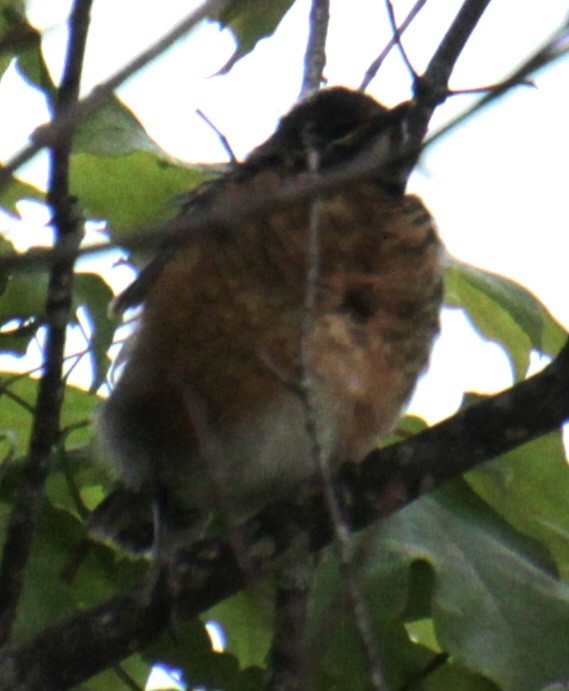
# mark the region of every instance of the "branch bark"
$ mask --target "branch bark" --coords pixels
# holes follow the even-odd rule
[[[398,41],[426,3],[428,0],[417,0],[401,24],[398,28],[398,36],[394,34],[376,59],[371,64],[367,70],[360,86],[358,90],[365,91],[378,72],[383,63],[393,48],[397,45]]]
[[[209,0],[176,26],[166,35],[128,63],[105,82],[97,86],[84,98],[75,103],[63,113],[58,114],[49,124],[35,131],[32,143],[24,149],[0,169],[0,192],[2,192],[12,179],[12,174],[44,148],[52,146],[53,142],[63,138],[81,122],[101,108],[117,88],[142,68],[164,52],[186,34],[203,19],[221,12],[230,0]]]
[[[409,139],[406,145],[407,152],[408,174],[413,170],[420,156],[430,120],[436,107],[444,102],[448,94],[448,86],[451,73],[468,39],[491,0],[465,0],[454,20],[429,63],[424,74],[416,79],[414,86],[414,94],[413,105],[408,121]]]
[[[326,62],[326,43],[330,14],[329,0],[312,0],[309,24],[309,37],[305,56],[303,81],[299,101],[319,90],[323,81],[323,73]]]
[[[52,265],[45,310],[47,329],[43,373],[39,386],[29,450],[10,516],[0,569],[0,641],[5,642],[10,636],[20,598],[33,537],[42,504],[45,480],[48,472],[48,458],[59,433],[60,414],[63,397],[62,369],[67,326],[71,310],[72,298],[74,257],[82,237],[82,221],[77,217],[74,200],[69,197],[69,159],[71,150],[72,134],[71,128],[56,139],[51,149],[48,201],[52,210],[56,236],[55,246],[69,251],[68,256]],[[63,117],[77,101],[92,0],[75,0],[70,18],[70,35],[64,72],[55,103],[55,118]]]
[[[428,491],[484,462],[558,428],[569,416],[569,341],[552,364],[540,373],[508,390],[473,406],[445,421],[403,442],[372,452],[361,465],[345,467],[339,480],[338,494],[344,498],[344,511],[353,530],[362,529],[381,517],[386,517]],[[100,606],[50,627],[29,643],[19,646],[7,646],[0,651],[0,691],[61,691],[77,684],[156,639],[167,628],[172,604],[164,593],[157,590],[153,602],[148,602],[142,584],[129,593],[119,595]],[[176,582],[175,615],[181,619],[194,617],[244,587],[254,574],[261,574],[271,569],[279,557],[298,542],[300,535],[308,536],[312,551],[316,551],[331,543],[333,530],[323,496],[317,496],[301,506],[271,506],[244,525],[240,562],[248,564],[246,578],[230,547],[221,541],[205,540],[178,555],[172,572]]]
[[[536,51],[508,76],[499,83],[489,89],[487,93],[469,108],[431,135],[425,143],[424,148],[431,145],[457,127],[465,122],[476,113],[493,103],[516,86],[533,86],[532,82],[526,81],[541,70],[552,65],[556,61],[566,56],[569,52],[569,17]]]

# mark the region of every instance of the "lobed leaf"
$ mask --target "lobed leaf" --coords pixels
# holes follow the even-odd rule
[[[362,535],[360,546],[368,556],[360,572],[361,587],[372,621],[390,687],[397,688],[415,678],[440,649],[451,655],[450,661],[438,670],[425,688],[500,689],[504,691],[534,691],[552,680],[566,677],[569,673],[569,634],[566,623],[569,612],[569,587],[556,577],[555,569],[543,547],[514,529],[463,482],[459,481],[421,499]],[[357,643],[357,632],[337,617],[338,611],[349,612],[349,608],[339,606],[341,590],[332,586],[339,576],[331,576],[332,583],[323,584],[319,575],[317,598],[311,626],[312,635],[328,648],[322,673],[324,679],[317,688],[338,688],[365,689],[366,660]],[[422,635],[410,641],[405,625],[416,620],[431,620],[436,645],[425,627]],[[342,672],[346,654],[350,659],[349,672]],[[353,686],[349,679],[362,680]]]

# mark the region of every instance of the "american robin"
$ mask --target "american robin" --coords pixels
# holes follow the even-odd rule
[[[92,513],[90,529],[135,549],[149,549],[153,540],[152,505],[159,505],[165,542],[182,533],[182,542],[198,538],[212,515],[231,523],[245,519],[271,500],[289,497],[313,481],[316,472],[302,397],[296,385],[300,380],[301,342],[308,351],[313,384],[313,412],[317,419],[322,449],[333,467],[347,460],[358,461],[391,431],[428,360],[437,325],[442,293],[440,245],[430,213],[416,196],[405,195],[387,155],[402,143],[406,106],[388,110],[367,95],[336,86],[317,93],[282,118],[275,133],[229,173],[191,193],[177,221],[250,197],[275,194],[287,181],[322,176],[359,163],[384,160],[377,170],[318,197],[318,271],[315,302],[306,339],[301,336],[306,307],[307,270],[314,258],[308,248],[309,221],[315,201],[304,199],[235,222],[192,232],[180,247],[166,247],[117,301],[119,311],[140,303],[143,307],[137,328],[127,347],[123,372],[97,420],[103,456],[110,462],[117,484],[115,491]]]

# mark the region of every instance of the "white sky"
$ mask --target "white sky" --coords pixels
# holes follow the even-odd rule
[[[537,89],[521,88],[433,148],[425,158],[422,171],[414,175],[411,190],[419,192],[433,212],[448,250],[459,258],[514,278],[529,287],[565,326],[569,326],[568,220],[566,214],[569,102],[564,86],[569,82],[569,60],[537,76]],[[225,77],[212,77],[233,52],[232,36],[213,25],[201,27],[119,90],[120,97],[135,111],[150,133],[171,154],[189,161],[220,161],[225,155],[215,135],[194,113],[200,107],[228,138],[240,158],[272,132],[279,116],[288,110],[299,92],[309,0],[298,0],[273,37],[263,42]],[[459,90],[498,82],[561,23],[567,11],[566,0],[550,0],[542,3],[493,0],[459,61],[451,86]],[[464,390],[495,391],[511,384],[510,366],[497,346],[480,341],[457,311],[443,315],[443,335],[436,347],[430,372],[422,383],[412,407],[432,421],[451,414]],[[167,31],[197,4],[191,0],[162,0],[148,4],[135,0],[94,0],[83,88],[87,92]],[[388,41],[390,33],[382,0],[333,0],[326,75],[330,83],[357,87],[368,65]],[[29,133],[48,117],[41,100],[10,71],[0,86],[4,122],[0,138],[0,158],[6,159],[25,145]],[[421,72],[461,2],[457,0],[431,0],[403,40],[416,70]],[[56,77],[61,68],[69,0],[33,0],[29,3],[31,20],[47,32],[44,49]],[[368,91],[390,106],[409,97],[410,78],[395,51]],[[469,104],[470,96],[452,98],[437,114],[435,123],[444,121]],[[45,184],[46,158],[38,157],[25,173],[36,184]],[[49,219],[27,208],[25,219],[37,229]],[[403,18],[412,2],[395,1],[397,17]],[[116,286],[127,280],[124,269],[110,276]]]

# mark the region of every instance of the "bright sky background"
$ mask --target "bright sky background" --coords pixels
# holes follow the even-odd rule
[[[569,326],[568,219],[566,214],[569,104],[565,87],[569,80],[569,60],[537,76],[537,89],[520,88],[433,148],[425,157],[422,170],[414,175],[410,189],[420,193],[434,214],[448,250],[461,259],[514,278],[530,288],[565,326]],[[192,162],[224,160],[225,154],[215,134],[194,114],[200,107],[228,138],[239,158],[273,132],[277,119],[291,107],[299,92],[310,0],[298,0],[273,37],[262,42],[226,76],[213,76],[225,63],[235,47],[230,33],[210,24],[199,28],[119,90],[119,95],[135,112],[158,143],[172,155]],[[493,0],[459,61],[450,86],[461,89],[495,83],[515,67],[561,23],[567,11],[566,0],[550,0],[544,3]],[[454,311],[443,314],[443,334],[436,347],[430,372],[422,383],[411,407],[433,421],[454,412],[463,390],[496,391],[512,383],[508,361],[497,346],[483,342],[471,331],[461,313]],[[84,77],[85,93],[166,32],[198,4],[192,0],[164,0],[142,3],[138,0],[94,0]],[[390,32],[382,0],[332,0],[327,72],[328,83],[358,87],[369,64],[387,42]],[[30,132],[48,118],[42,99],[11,70],[0,84],[3,113],[0,156],[4,160],[24,146]],[[403,40],[416,70],[421,72],[460,5],[460,0],[430,0]],[[30,20],[47,32],[43,48],[56,79],[61,70],[70,0],[30,0]],[[368,91],[390,106],[409,97],[410,78],[395,50]],[[27,238],[26,230],[36,232],[50,218],[45,210],[38,213],[36,204],[21,207],[25,224],[11,225],[14,239]],[[438,111],[434,126],[468,105],[471,97],[453,97]],[[45,186],[47,160],[44,154],[26,168],[26,178]],[[114,287],[121,287],[131,277],[123,267],[108,274]],[[394,8],[401,19],[413,2],[397,0]]]

